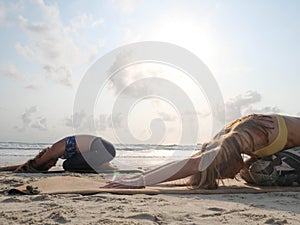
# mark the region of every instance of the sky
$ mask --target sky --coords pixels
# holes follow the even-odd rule
[[[226,122],[251,113],[277,113],[300,116],[300,109],[297,103],[300,98],[298,87],[300,83],[300,1],[288,1],[240,1],[236,0],[218,1],[199,1],[195,0],[181,1],[111,0],[69,1],[39,0],[8,1],[0,0],[0,44],[1,48],[0,67],[0,141],[35,142],[54,142],[75,132],[86,133],[95,133],[115,143],[130,142],[164,144],[177,144],[182,142],[182,136],[189,137],[197,130],[199,143],[210,138],[213,133],[212,125],[212,113],[204,93],[188,79],[184,73],[169,66],[147,63],[143,65],[133,65],[120,71],[106,83],[99,84],[99,92],[93,113],[74,113],[74,104],[79,87],[90,68],[102,57],[119,47],[134,43],[146,41],[154,41],[170,43],[185,49],[195,55],[208,67],[216,82],[224,100]],[[195,108],[195,112],[183,112],[177,109],[182,102],[157,96],[148,96],[146,85],[135,85],[126,96],[130,105],[129,112],[111,113],[115,104],[121,96],[120,91],[146,77],[158,77],[171,81],[190,98]],[[92,129],[88,118],[92,118],[94,122]],[[130,133],[134,139],[123,139]],[[88,89],[85,98],[90,98]],[[193,116],[198,118],[196,123]]]

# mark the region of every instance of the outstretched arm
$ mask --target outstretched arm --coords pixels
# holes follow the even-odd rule
[[[65,139],[62,139],[54,144],[49,148],[47,150],[42,156],[35,159],[35,165],[36,167],[40,167],[46,164],[50,161],[56,160],[64,154],[66,142]]]
[[[10,166],[0,167],[0,171],[2,172],[3,171],[14,171],[15,170],[23,164],[19,164],[21,165],[16,165]]]
[[[103,187],[107,188],[138,188],[151,185],[160,183],[168,181],[171,181],[187,177],[197,173],[198,171],[198,167],[200,159],[198,158],[190,158],[178,161],[172,162],[152,170],[148,171],[143,175],[130,178],[127,178],[116,181],[111,182],[107,185]]]

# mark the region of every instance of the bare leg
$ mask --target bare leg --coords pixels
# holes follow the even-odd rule
[[[40,167],[40,166],[45,164],[51,160],[56,159],[57,159],[63,155],[65,151],[66,144],[66,140],[64,139],[61,140],[52,145],[50,149],[46,151],[44,155],[43,155],[39,158],[35,160],[36,167]]]

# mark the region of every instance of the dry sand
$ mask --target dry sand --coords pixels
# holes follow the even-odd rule
[[[249,194],[205,195],[123,195],[107,194],[83,195],[75,194],[53,195],[8,195],[6,190],[50,175],[40,174],[22,174],[0,173],[0,188],[1,192],[0,197],[0,224],[71,224],[187,224],[287,224],[300,224],[300,193],[287,192],[283,193]],[[100,176],[97,174],[67,174],[75,176]]]

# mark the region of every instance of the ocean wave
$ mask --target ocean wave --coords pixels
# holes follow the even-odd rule
[[[132,163],[144,163],[165,161],[176,160],[186,157],[190,156],[194,150],[196,146],[186,145],[164,145],[142,144],[133,144],[129,145],[119,144],[114,144],[117,151],[116,159],[117,159]],[[4,164],[2,165],[21,163],[27,160],[36,156],[40,150],[51,145],[46,143],[29,143],[7,142],[0,142],[0,164]]]
[[[121,151],[133,151],[154,150],[167,150],[165,151],[172,150],[176,150],[187,151],[194,150],[195,148],[199,149],[198,145],[195,146],[191,145],[163,145],[143,144],[130,144],[126,145],[120,144],[115,144],[116,150]],[[0,142],[0,150],[22,150],[26,151],[29,150],[41,150],[46,147],[50,146],[50,144],[44,143],[28,143],[8,142]]]

